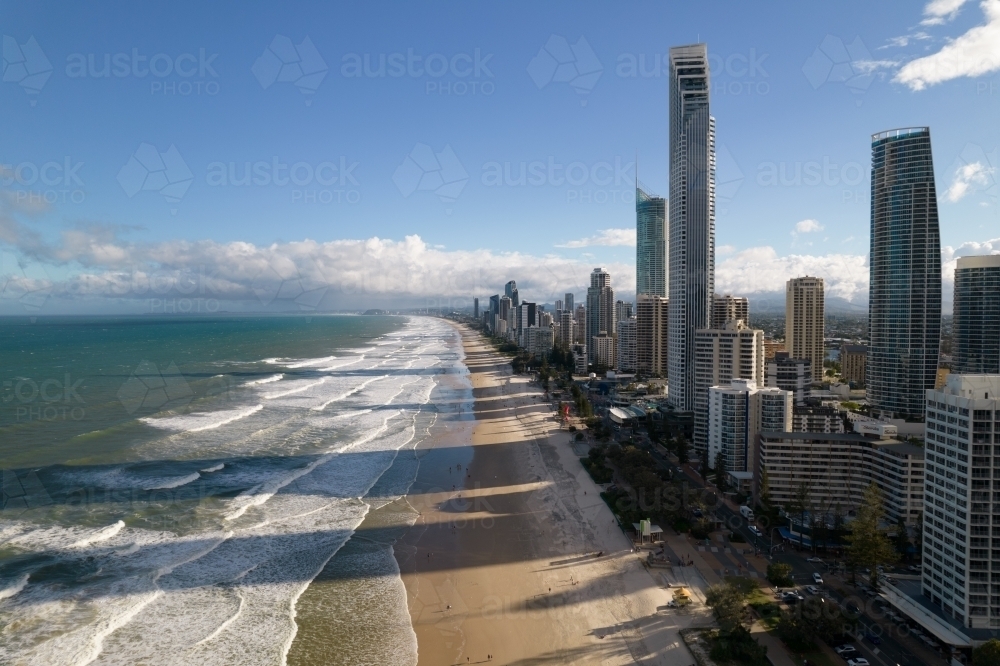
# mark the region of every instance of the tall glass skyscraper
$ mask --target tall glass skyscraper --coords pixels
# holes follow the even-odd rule
[[[953,372],[964,374],[1000,374],[1000,255],[960,257],[957,261],[954,290],[953,349]]]
[[[714,119],[709,112],[710,82],[707,47],[704,43],[670,48],[669,111],[669,354],[669,402],[677,410],[690,411],[694,410],[695,378],[695,330],[708,328],[714,287],[715,157],[715,134]]]
[[[666,221],[666,203],[664,199],[646,192],[641,186],[636,186],[636,294],[667,297],[667,276],[668,248]]]
[[[941,262],[938,214],[929,127],[889,130],[872,135],[870,273],[869,318],[870,340],[866,377],[867,397],[874,411],[905,417],[923,418],[927,390],[934,388],[939,354],[941,318]]]

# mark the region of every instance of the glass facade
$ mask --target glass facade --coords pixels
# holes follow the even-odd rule
[[[869,317],[870,341],[866,377],[867,397],[874,411],[902,417],[923,418],[925,391],[934,387],[938,362],[941,320],[941,260],[938,215],[929,129],[925,127],[887,131],[872,136],[870,274]]]
[[[636,192],[636,232],[637,236],[636,255],[636,293],[663,297],[667,297],[667,270],[666,203],[664,199],[648,193],[638,186]]]
[[[669,271],[669,403],[679,411],[692,411],[695,406],[695,331],[708,328],[714,288],[715,158],[715,124],[709,112],[710,76],[706,44],[670,48],[669,113]]]
[[[953,335],[953,372],[968,374],[1000,374],[1000,255],[959,258],[955,275]]]

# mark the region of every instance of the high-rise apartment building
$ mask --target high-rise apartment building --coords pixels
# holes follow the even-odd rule
[[[669,366],[669,403],[678,411],[692,411],[695,407],[695,331],[708,328],[714,286],[715,162],[715,120],[710,114],[710,76],[706,44],[672,47],[669,53],[669,244]]]
[[[617,321],[634,317],[634,304],[631,302],[619,300],[615,302],[615,320]]]
[[[586,337],[587,333],[587,311],[585,305],[581,304],[576,306],[574,313],[574,330],[575,342],[582,345],[587,345]]]
[[[709,329],[723,329],[727,321],[734,320],[742,320],[746,325],[750,326],[749,315],[749,303],[748,298],[714,294],[712,300],[712,306]]]
[[[490,297],[489,301],[488,324],[493,335],[497,335],[499,334],[497,321],[500,317],[500,295],[494,295]]]
[[[556,313],[557,314],[563,310],[563,300],[560,299],[556,299],[554,304],[554,308]]]
[[[803,483],[808,484],[812,514],[821,516],[830,523],[838,509],[842,516],[859,507],[865,489],[874,482],[882,489],[888,522],[894,523],[902,517],[909,526],[917,522],[921,513],[921,493],[924,481],[923,473],[924,451],[920,447],[881,435],[870,436],[858,433],[769,432],[761,431],[759,438],[759,470],[767,469],[772,503],[785,509],[795,518],[794,506],[797,494]]]
[[[803,406],[810,392],[810,387],[813,380],[811,369],[812,364],[810,359],[791,358],[787,352],[776,352],[773,358],[766,361],[766,386],[776,387],[793,393],[796,406]]]
[[[953,333],[953,371],[957,373],[974,374],[1000,374],[1000,255],[959,257],[955,271]]]
[[[864,385],[865,377],[868,348],[866,345],[853,344],[842,344],[840,351],[839,359],[841,366],[841,376],[845,381],[853,383],[858,386]]]
[[[866,392],[873,412],[920,419],[924,413],[925,391],[934,387],[939,355],[941,316],[941,261],[938,214],[929,128],[924,127],[885,131],[872,136],[869,328],[869,355],[866,371]]]
[[[511,280],[505,284],[505,295],[511,299],[512,305],[515,309],[520,305],[517,286],[515,281]]]
[[[647,377],[668,377],[668,356],[669,300],[663,297],[639,294],[637,298],[636,307],[636,371]]]
[[[666,203],[664,199],[651,194],[637,185],[636,195],[636,293],[664,297],[668,297],[668,230],[666,220]]]
[[[764,369],[763,354],[763,331],[751,329],[739,321],[730,321],[724,329],[702,329],[697,331],[695,339],[694,434],[694,447],[700,451],[707,446],[708,414],[708,392],[711,387],[730,384],[734,379],[744,379],[759,385],[763,384]]]
[[[637,368],[637,320],[633,318],[620,319],[617,323],[617,360],[616,367],[619,372],[635,372]]]
[[[759,387],[752,380],[734,379],[730,384],[710,387],[708,399],[708,439],[709,463],[714,466],[717,453],[722,453],[726,471],[745,472],[756,472],[756,442],[759,432],[790,431],[792,427],[792,393],[780,389]]]
[[[479,319],[479,298],[475,296],[473,306],[473,319]]]
[[[820,278],[807,276],[788,280],[786,285],[785,336],[786,350],[792,358],[806,358],[810,360],[814,378],[822,381],[825,355],[824,339],[825,304],[824,297],[824,281]]]
[[[569,350],[575,341],[574,322],[573,313],[569,310],[565,309],[560,312],[559,329],[559,340],[560,344],[564,349]]]
[[[572,312],[574,311],[574,294],[570,293],[566,293],[564,296],[563,307],[566,310]]]
[[[614,336],[602,332],[598,335],[591,338],[591,347],[593,355],[593,364],[607,368],[614,368],[616,361],[616,340]]]
[[[611,286],[611,276],[601,268],[595,268],[590,275],[591,284],[587,292],[586,317],[586,340],[591,354],[590,358],[592,362],[596,362],[596,349],[592,343],[592,339],[603,334],[613,338],[615,333],[615,303],[614,292]],[[614,354],[611,355],[612,366],[614,362]]]
[[[1000,599],[990,572],[1000,571],[1000,549],[993,549],[1000,519],[1000,503],[995,503],[1000,482],[1000,452],[1000,374],[963,375],[949,374],[945,388],[926,390],[925,461],[922,592],[925,597],[965,628],[1000,629]]]

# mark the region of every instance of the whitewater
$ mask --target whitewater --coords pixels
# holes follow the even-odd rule
[[[455,330],[443,320],[413,317],[399,330],[366,343],[364,349],[338,348],[315,358],[266,358],[259,363],[268,370],[256,378],[236,378],[226,393],[139,417],[131,425],[145,434],[117,464],[61,466],[40,475],[49,490],[57,480],[68,496],[90,498],[77,504],[59,504],[57,491],[45,513],[0,514],[0,549],[9,554],[0,573],[0,664],[64,664],[73,666],[125,664],[284,665],[297,632],[296,601],[372,510],[406,494],[412,473],[390,481],[382,479],[402,451],[411,451],[426,438],[437,413],[430,399],[441,374],[458,371],[463,362]],[[416,645],[412,627],[401,627],[396,635],[380,636],[398,663],[416,663]],[[398,615],[406,613],[406,594],[397,571],[394,580],[379,581],[379,591]],[[367,497],[378,483],[377,497]]]

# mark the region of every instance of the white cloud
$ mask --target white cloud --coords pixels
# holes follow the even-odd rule
[[[824,230],[824,226],[814,219],[805,219],[796,223],[793,234],[802,233],[809,233],[818,232]]]
[[[922,25],[939,25],[954,19],[968,0],[933,0],[924,7],[924,15],[926,18],[922,21]]]
[[[918,91],[926,87],[961,77],[972,77],[1000,70],[1000,0],[985,0],[980,4],[986,19],[985,24],[973,28],[950,42],[934,54],[911,61],[902,67],[897,73],[894,80],[908,86],[911,90]],[[941,0],[930,3],[926,10],[930,20],[944,22],[946,17],[950,18],[961,5],[957,0]],[[930,7],[942,5],[935,10],[936,14],[930,14]],[[955,7],[950,13],[946,10],[950,7]]]
[[[833,254],[821,256],[809,255],[795,255],[779,256],[773,247],[763,246],[744,250],[716,264],[716,291],[722,293],[745,294],[784,291],[787,279],[808,275],[824,278],[826,294],[852,300],[867,298],[869,276],[866,255]]]
[[[572,240],[561,244],[557,244],[556,247],[563,248],[580,248],[594,246],[636,246],[636,230],[633,228],[613,228],[609,229],[600,230],[597,235],[576,240]]]
[[[932,36],[922,30],[914,33],[906,35],[890,38],[887,43],[879,48],[880,50],[889,48],[900,47],[906,47],[912,42],[930,40]]]
[[[736,247],[732,245],[721,245],[716,248],[716,256],[723,256],[731,254],[736,251]]]
[[[991,183],[994,170],[979,162],[962,165],[955,173],[952,182],[946,193],[947,200],[953,203],[957,202],[977,187],[987,188]]]

